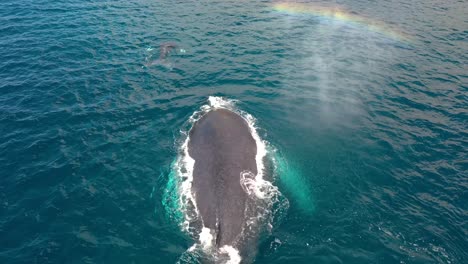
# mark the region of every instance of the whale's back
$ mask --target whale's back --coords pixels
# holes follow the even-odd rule
[[[256,144],[246,121],[236,113],[223,109],[217,109],[209,112],[196,122],[190,132],[189,146],[189,154],[195,161],[193,176],[192,190],[199,211],[205,226],[216,231],[216,242],[218,247],[225,245],[231,245],[237,241],[242,231],[244,221],[247,196],[240,184],[240,178],[241,172],[248,171],[257,174],[256,160],[255,160],[257,149]]]

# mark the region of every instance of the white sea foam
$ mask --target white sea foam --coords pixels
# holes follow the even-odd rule
[[[183,223],[183,228],[185,231],[189,231],[190,223],[193,220],[191,214],[188,213],[190,202],[194,206],[196,212],[196,203],[192,202],[195,200],[191,191],[192,184],[193,180],[193,171],[195,160],[191,158],[188,152],[188,147],[189,137],[187,137],[181,148],[183,150],[183,154],[179,156],[178,162],[176,163],[176,167],[178,172],[178,176],[182,178],[183,180],[180,187],[181,194],[179,199],[183,211],[185,220]]]
[[[224,108],[232,110],[234,108],[235,100],[228,100],[221,97],[211,96],[210,95],[208,99],[210,108],[216,109],[217,108]]]
[[[226,264],[236,264],[240,263],[242,259],[240,255],[238,249],[237,251],[234,247],[227,245],[220,248],[220,253],[222,254],[226,254],[230,257],[229,258],[225,263]]]
[[[213,237],[212,232],[211,234],[211,229],[206,227],[203,227],[202,230],[199,235],[199,239],[200,243],[205,250],[206,250],[212,247]]]

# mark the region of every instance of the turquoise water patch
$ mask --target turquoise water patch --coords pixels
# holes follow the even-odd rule
[[[175,221],[178,225],[182,225],[184,218],[184,214],[182,209],[181,196],[181,191],[180,187],[181,183],[181,178],[177,171],[176,165],[177,163],[177,158],[170,164],[170,171],[167,176],[167,183],[162,199],[162,203],[165,210],[166,216],[170,219]]]
[[[276,166],[276,174],[279,179],[280,187],[284,187],[281,190],[285,192],[286,196],[291,197],[290,202],[291,206],[297,205],[304,213],[311,214],[315,212],[315,205],[311,188],[310,186],[314,186],[309,182],[310,177],[301,172],[299,168],[291,160],[287,160],[283,155],[275,151],[272,155]]]

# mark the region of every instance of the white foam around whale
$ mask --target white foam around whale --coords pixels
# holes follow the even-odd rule
[[[227,260],[226,264],[239,264],[242,259],[240,255],[239,254],[238,250],[237,250],[231,246],[227,245],[220,248],[220,252],[223,254],[227,254],[229,258],[229,260]]]

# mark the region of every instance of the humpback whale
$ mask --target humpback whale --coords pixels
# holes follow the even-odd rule
[[[168,55],[173,49],[177,48],[177,44],[170,42],[166,42],[168,43],[162,43],[160,46],[160,51],[159,60],[165,60]]]
[[[245,212],[248,205],[248,196],[241,184],[241,175],[247,171],[256,176],[257,172],[256,158],[257,147],[247,122],[239,115],[229,110],[220,108],[212,110],[204,114],[199,120],[195,122],[189,133],[188,153],[194,161],[192,191],[203,225],[214,233],[216,247],[220,249],[224,246],[240,247],[245,220]]]
[[[172,65],[168,58],[171,52],[178,47],[176,43],[171,42],[161,43],[160,48],[159,55],[158,59],[151,61],[149,61],[146,65],[147,67],[157,65],[163,66],[167,68],[172,69]],[[183,49],[180,50],[184,51]],[[152,56],[148,57],[151,58]]]

